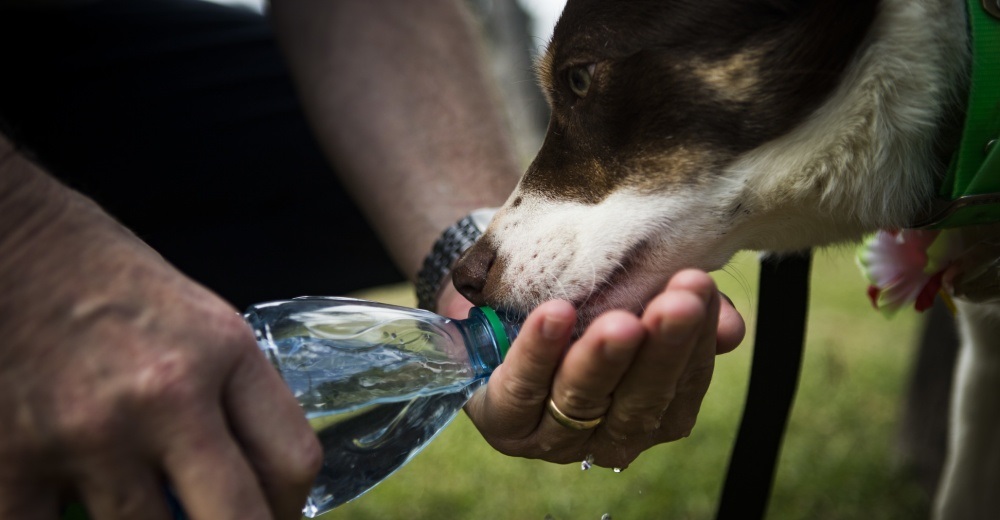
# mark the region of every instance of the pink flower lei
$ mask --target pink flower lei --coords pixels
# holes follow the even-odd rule
[[[857,261],[869,282],[868,295],[873,306],[885,315],[890,316],[912,303],[917,311],[924,311],[932,306],[935,296],[940,293],[949,307],[953,309],[949,296],[942,288],[942,279],[946,270],[957,260],[961,253],[961,246],[957,233],[937,230],[904,229],[897,231],[880,231],[868,238],[858,252]]]

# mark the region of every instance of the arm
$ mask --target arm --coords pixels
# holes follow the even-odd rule
[[[61,503],[81,500],[94,518],[139,517],[166,520],[163,486],[170,485],[192,518],[247,519],[296,518],[321,458],[317,440],[282,381],[259,352],[250,332],[231,306],[181,274],[87,198],[57,182],[0,136],[0,338],[0,422],[8,426],[0,450],[0,492],[0,518],[56,517]],[[448,113],[452,101],[423,105],[423,117],[445,112],[452,122],[437,129],[408,127],[411,118],[365,120],[371,108],[346,98],[325,124],[345,130],[336,140],[321,139],[330,154],[340,157],[345,182],[358,194],[377,193],[363,203],[401,265],[412,274],[439,231],[472,208],[500,203],[517,178],[502,141],[468,149],[457,125],[485,124],[483,133],[501,135],[499,125],[464,109]],[[366,102],[382,107],[392,100],[398,110],[415,101],[398,92],[365,88],[350,95],[367,94]],[[358,17],[355,37],[372,34],[365,24],[382,25],[380,16],[348,11]],[[453,189],[483,172],[501,172],[489,182]],[[441,177],[440,163],[447,163],[454,180],[436,187],[429,180]],[[361,118],[360,126],[336,126],[340,116]],[[359,66],[350,85],[364,82],[365,67]],[[293,48],[291,54],[311,56],[311,46]],[[405,151],[394,146],[408,138],[413,146]],[[354,67],[365,63],[340,63],[337,67]],[[403,16],[393,23],[414,24]],[[313,85],[311,75],[299,80]]]
[[[476,208],[501,205],[513,189],[520,174],[491,87],[481,67],[478,44],[466,14],[454,0],[392,0],[373,2],[366,0],[274,0],[271,13],[279,42],[285,51],[303,101],[321,145],[340,176],[387,245],[399,266],[411,277],[417,272],[425,255],[442,230]]]

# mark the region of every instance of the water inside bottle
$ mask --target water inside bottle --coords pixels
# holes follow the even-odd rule
[[[499,360],[471,358],[465,343],[470,330],[458,322],[426,312],[343,298],[305,298],[255,305],[246,315],[264,352],[279,371],[306,414],[324,448],[324,462],[302,514],[312,518],[363,494],[411,459],[451,421]],[[488,339],[490,332],[477,322],[481,336],[474,340]]]
[[[307,517],[315,517],[363,494],[405,464],[435,437],[457,414],[479,384],[473,383],[458,391],[440,392],[405,401],[386,402],[350,411],[317,414],[310,418],[324,449],[323,465],[315,481],[303,513]]]
[[[274,341],[272,345],[281,362],[279,367],[286,382],[302,406],[324,448],[324,462],[303,512],[308,517],[314,517],[361,495],[407,462],[452,420],[474,391],[483,381],[478,379],[465,354],[447,353],[423,347],[424,339],[405,332],[406,337],[391,337],[379,345],[313,337],[293,336]]]
[[[286,383],[302,406],[307,416],[317,413],[324,414],[348,411],[354,407],[384,401],[399,401],[445,390],[458,390],[476,376],[469,364],[467,354],[446,355],[433,349],[397,348],[393,345],[353,344],[347,341],[296,336],[273,341],[281,360],[279,368]]]

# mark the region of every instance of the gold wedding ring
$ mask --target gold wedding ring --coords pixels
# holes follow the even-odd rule
[[[556,422],[565,427],[573,430],[582,431],[594,428],[601,424],[604,420],[604,416],[598,417],[594,419],[584,420],[574,418],[567,415],[559,409],[551,398],[547,401],[547,408],[550,414]]]

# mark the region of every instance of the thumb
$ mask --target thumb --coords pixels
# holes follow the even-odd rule
[[[569,344],[576,321],[576,312],[572,305],[564,301],[550,301],[541,305],[528,316],[517,338],[512,345],[505,360],[495,371],[486,387],[475,394],[466,407],[466,411],[476,426],[488,441],[521,439],[528,436],[535,430],[544,411],[545,403],[550,391],[554,375]]]

